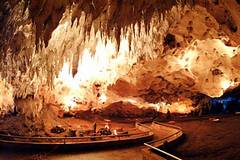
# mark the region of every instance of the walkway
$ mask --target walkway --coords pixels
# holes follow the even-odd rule
[[[117,146],[106,149],[97,148],[93,150],[81,150],[81,149],[73,151],[65,151],[64,153],[56,151],[55,149],[43,152],[31,150],[31,151],[26,148],[26,152],[18,151],[18,148],[11,147],[10,150],[8,146],[0,146],[0,160],[4,160],[6,159],[10,160],[23,159],[37,159],[39,156],[43,159],[54,160],[65,160],[70,159],[75,160],[79,159],[84,160],[90,159],[95,160],[123,160],[127,159],[136,160],[154,160],[153,158],[159,159],[163,159],[156,154],[152,152],[152,151],[149,147],[141,145],[141,146],[137,145],[133,146],[134,145],[123,146],[121,147]],[[167,124],[155,122],[151,124],[146,124],[151,127],[154,134],[154,141],[147,143],[157,147],[163,144],[163,142],[167,140],[169,142],[179,137],[176,133],[179,131],[181,131],[180,128]],[[179,135],[182,134],[182,132],[179,132]]]
[[[179,160],[179,158],[172,155],[159,149],[159,148],[167,143],[171,143],[176,141],[180,139],[182,137],[183,133],[180,127],[164,123],[154,122],[153,122],[151,126],[151,127],[153,130],[155,137],[156,140],[149,142],[143,144],[147,147],[143,149],[143,159],[146,160],[163,160],[167,159],[159,156],[161,155],[164,155],[164,157],[172,157],[170,158]]]

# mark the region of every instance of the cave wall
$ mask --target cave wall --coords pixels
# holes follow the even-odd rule
[[[109,37],[113,39],[116,48],[116,57],[121,47],[121,37],[125,37],[129,45],[127,51],[136,56],[127,62],[127,66],[123,71],[117,82],[109,86],[108,90],[120,96],[127,96],[140,97],[149,102],[170,101],[177,101],[182,97],[193,99],[201,94],[213,97],[221,96],[228,87],[239,85],[239,58],[240,14],[238,1],[232,0],[193,0],[184,1],[180,4],[173,0],[156,0],[152,1],[140,0],[108,0],[99,1],[95,0],[89,1],[78,0],[44,1],[31,0],[21,1],[11,1],[5,0],[0,2],[0,24],[1,77],[14,86],[14,96],[24,98],[29,95],[35,95],[42,84],[52,87],[53,80],[63,66],[63,58],[74,56],[73,72],[77,72],[79,56],[87,48],[91,48],[91,53],[95,53],[97,49],[96,43],[100,39],[106,43]]]

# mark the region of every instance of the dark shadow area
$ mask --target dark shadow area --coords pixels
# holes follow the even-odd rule
[[[227,114],[225,113],[234,114],[232,113],[240,112],[240,87],[236,87],[235,89],[227,91],[222,96],[218,98],[214,98],[210,100],[211,106],[210,113],[215,114],[220,114],[222,113]]]

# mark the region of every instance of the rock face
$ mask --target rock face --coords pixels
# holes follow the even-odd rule
[[[156,0],[152,1],[140,0],[105,0],[101,1],[95,0],[90,1],[82,0],[41,1],[35,0],[16,1],[5,0],[0,2],[0,53],[0,66],[1,78],[6,80],[13,88],[13,97],[24,98],[33,94],[35,98],[44,99],[44,103],[57,103],[67,105],[75,105],[83,101],[90,105],[107,101],[105,94],[111,99],[110,92],[119,97],[140,97],[148,102],[155,103],[164,102],[173,103],[188,99],[192,100],[196,106],[198,101],[194,98],[203,95],[207,97],[220,97],[228,87],[235,87],[239,85],[240,35],[240,14],[238,1],[232,0],[227,1],[197,0],[193,1],[189,0],[178,3],[174,0]],[[97,89],[93,89],[97,84]]]
[[[126,118],[131,118],[148,117],[154,117],[158,116],[158,113],[152,108],[141,108],[141,109],[134,105],[128,102],[124,102],[120,101],[119,102],[113,103],[102,110],[102,115],[105,116],[115,118],[113,117]]]

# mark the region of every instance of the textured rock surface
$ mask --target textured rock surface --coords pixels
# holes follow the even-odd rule
[[[158,113],[152,108],[141,108],[141,109],[134,105],[128,102],[124,102],[120,101],[120,102],[113,103],[105,108],[101,111],[103,116],[112,117],[112,118],[116,117],[123,118],[131,118],[148,117],[154,117],[158,116]]]
[[[218,2],[209,0],[184,1],[183,5],[176,5],[177,1],[171,0],[166,1],[160,0],[149,1],[143,0],[109,0],[99,1],[95,0],[89,1],[78,0],[44,1],[31,0],[21,1],[9,1],[5,0],[0,2],[0,40],[1,63],[0,67],[1,77],[13,86],[13,96],[24,98],[31,94],[38,99],[44,99],[45,103],[56,101],[61,104],[71,100],[78,95],[81,100],[88,98],[90,102],[102,98],[103,93],[107,94],[112,92],[121,97],[140,97],[149,102],[157,103],[162,102],[174,103],[190,99],[196,102],[196,98],[203,95],[213,97],[221,96],[227,88],[238,86],[240,81],[239,77],[240,31],[240,8],[238,2],[233,0],[226,1],[222,0]],[[92,90],[96,82],[101,84],[97,91]],[[70,98],[69,94],[75,95]]]

